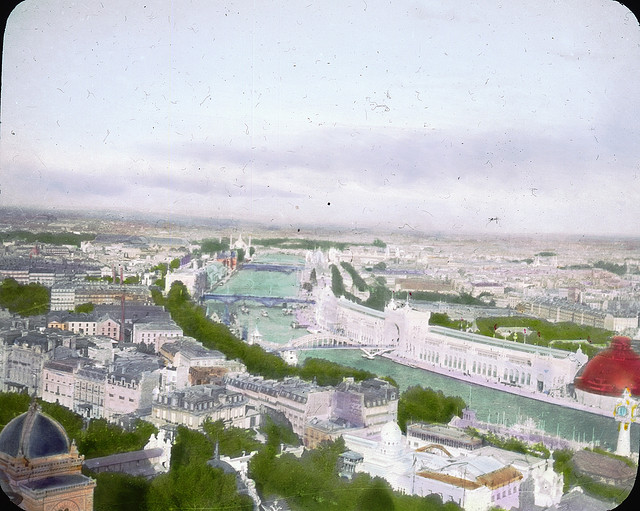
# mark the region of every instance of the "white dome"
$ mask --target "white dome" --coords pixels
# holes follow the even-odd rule
[[[381,440],[383,444],[389,446],[393,446],[400,445],[402,440],[402,433],[398,425],[395,421],[386,423],[381,430]]]

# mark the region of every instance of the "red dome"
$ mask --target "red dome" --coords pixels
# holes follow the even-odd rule
[[[621,396],[625,388],[629,388],[631,394],[636,396],[640,395],[640,358],[631,347],[631,338],[617,336],[612,338],[609,348],[599,353],[585,365],[576,377],[574,382],[577,389],[596,394],[612,396]]]

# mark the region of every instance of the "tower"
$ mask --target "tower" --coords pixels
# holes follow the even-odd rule
[[[614,417],[618,424],[618,438],[617,447],[615,453],[619,455],[628,457],[631,455],[630,426],[632,422],[636,422],[636,414],[638,402],[632,398],[629,389],[625,388],[622,398],[617,401],[614,410]]]

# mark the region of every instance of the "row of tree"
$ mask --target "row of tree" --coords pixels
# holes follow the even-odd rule
[[[330,361],[308,358],[301,367],[289,366],[281,357],[267,352],[260,346],[247,344],[232,334],[224,324],[214,322],[206,316],[204,309],[191,301],[187,290],[183,283],[178,281],[173,284],[165,299],[158,290],[153,292],[155,303],[166,307],[175,322],[182,328],[185,335],[193,337],[202,343],[205,347],[222,352],[227,358],[240,360],[246,365],[249,372],[273,379],[281,379],[287,376],[299,376],[308,380],[316,379],[320,385],[337,385],[344,377],[351,376],[358,380],[374,377],[373,373],[344,366]]]
[[[331,287],[332,291],[336,297],[344,296],[346,299],[373,309],[382,311],[392,297],[392,293],[387,287],[385,277],[377,277],[372,285],[365,285],[369,290],[369,295],[366,300],[362,300],[345,289],[343,278],[339,269],[335,264],[330,265],[331,275]]]
[[[356,270],[351,263],[343,260],[340,264],[344,269],[351,276],[353,284],[359,292],[363,292],[368,289],[368,285]]]

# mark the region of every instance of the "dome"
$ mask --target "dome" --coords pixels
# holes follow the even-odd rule
[[[629,388],[632,395],[640,396],[640,358],[631,347],[631,339],[627,337],[617,336],[612,338],[609,348],[599,353],[586,364],[577,374],[574,382],[576,389],[591,393],[609,396],[621,396],[625,388]]]
[[[400,428],[395,421],[392,421],[387,423],[382,427],[381,432],[381,439],[382,443],[389,446],[401,444],[402,438],[402,433]]]
[[[28,459],[39,458],[69,453],[70,448],[68,438],[63,428],[58,422],[41,412],[39,406],[33,402],[28,411],[11,420],[0,433],[0,452],[13,457],[24,456]]]

